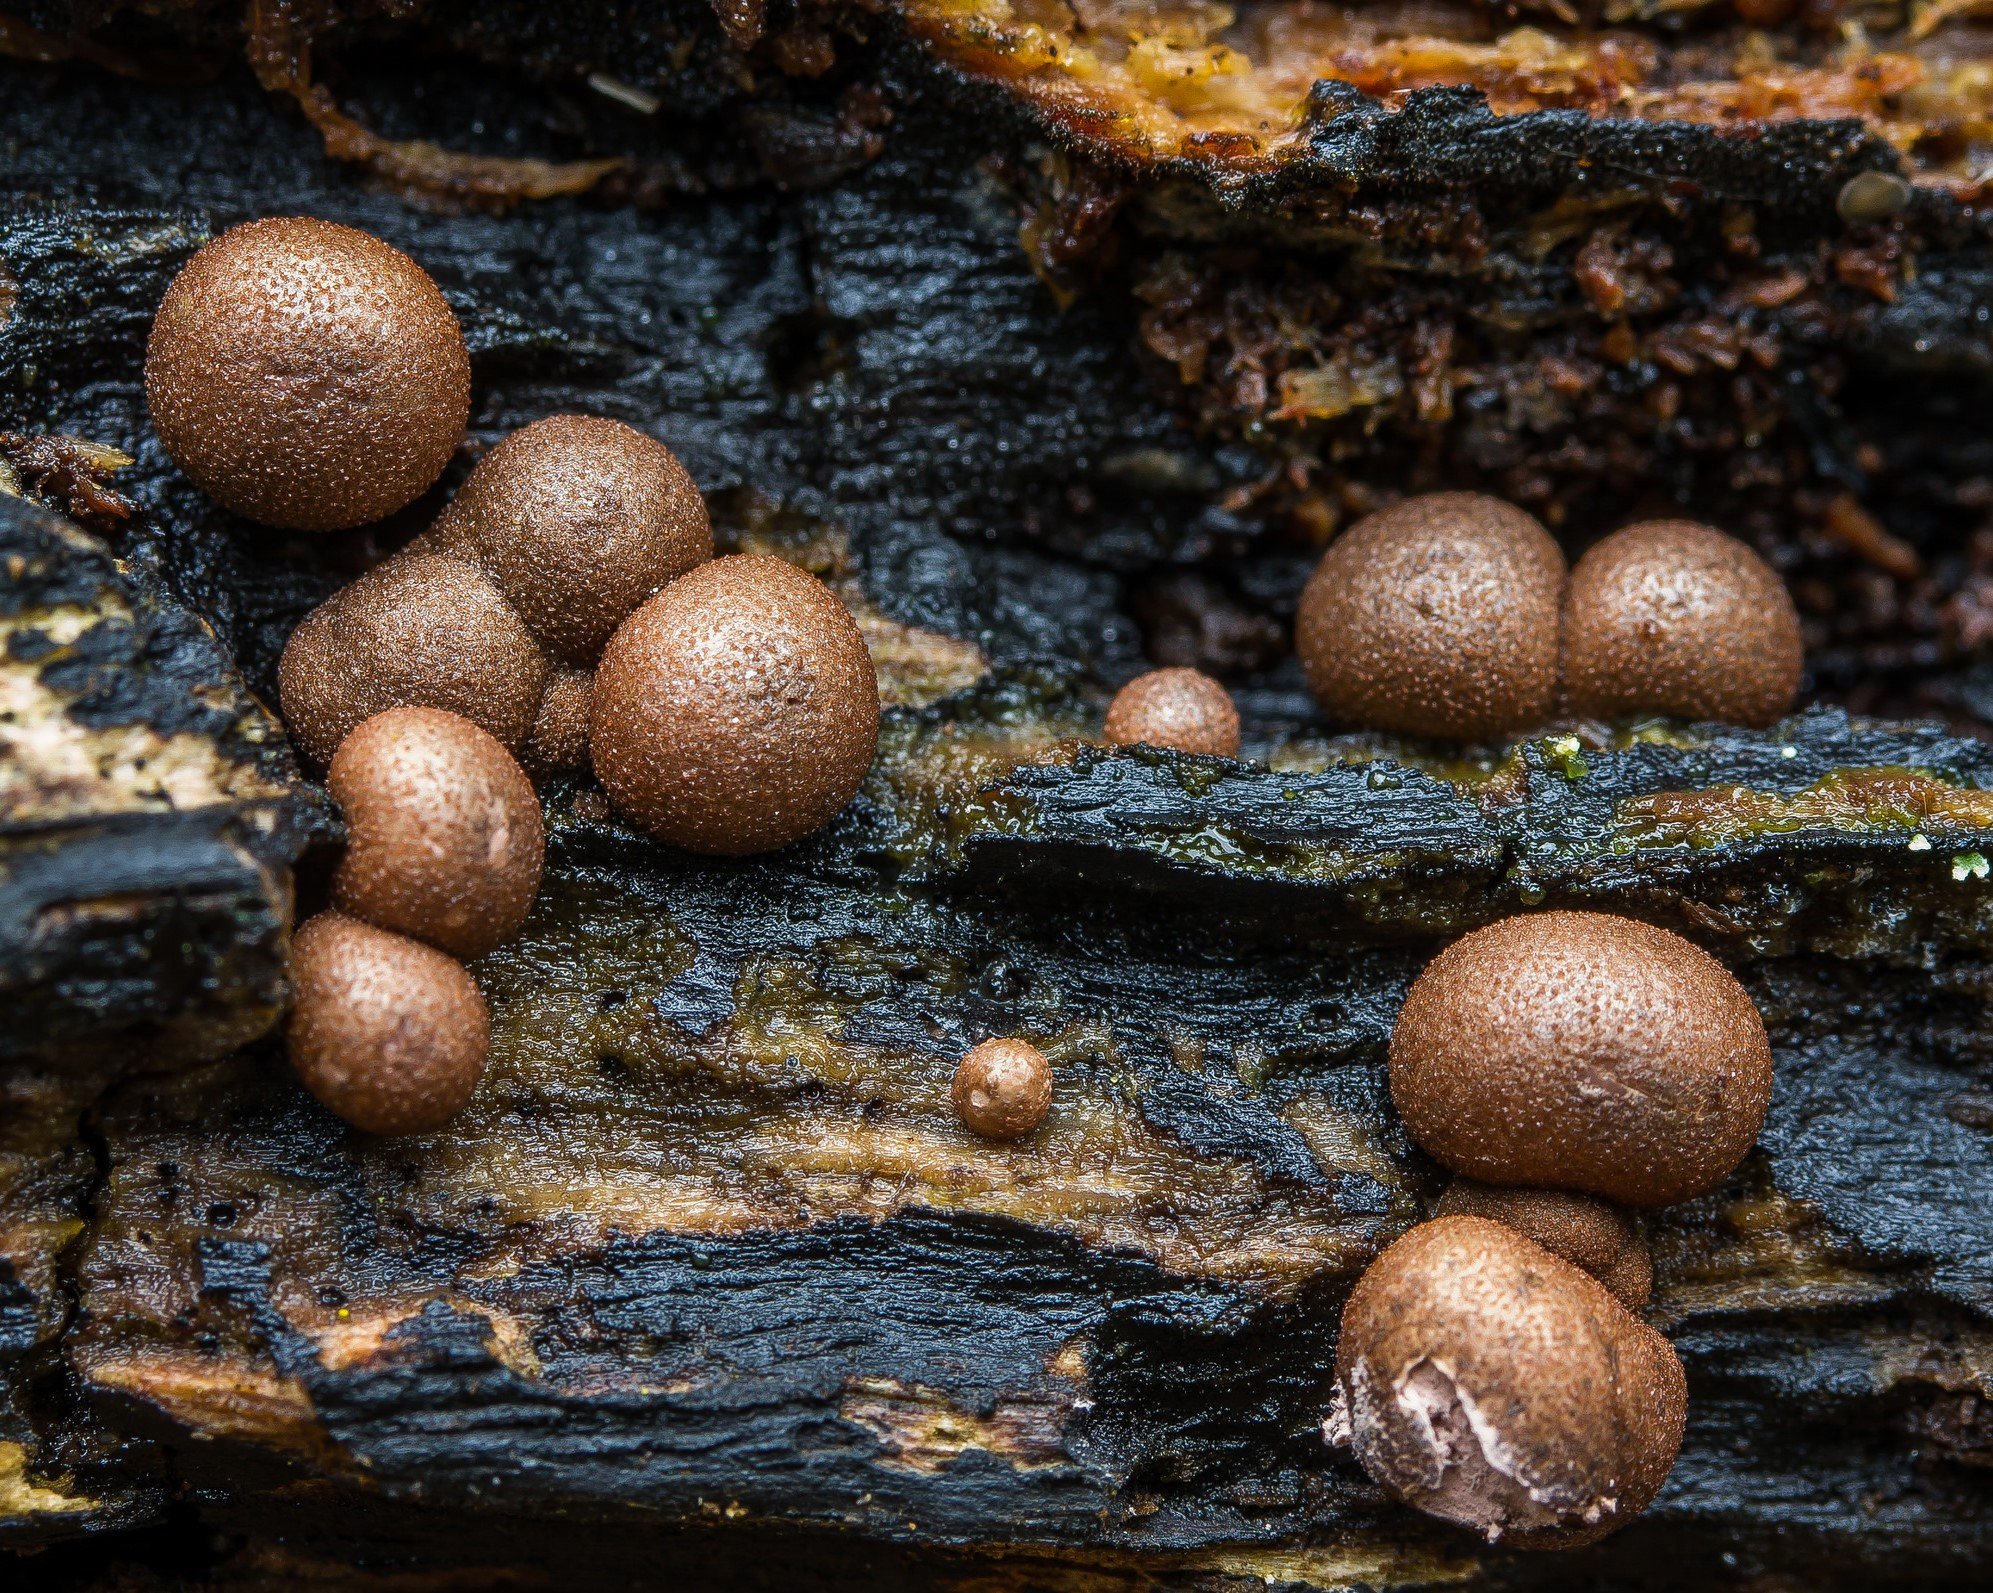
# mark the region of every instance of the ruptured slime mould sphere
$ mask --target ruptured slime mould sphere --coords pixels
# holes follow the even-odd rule
[[[1589,549],[1573,570],[1566,599],[1564,676],[1567,705],[1574,712],[1604,719],[1637,713],[1765,727],[1788,711],[1800,687],[1805,653],[1799,616],[1782,580],[1750,547],[1704,524],[1671,520],[1630,525]]]
[[[434,708],[401,706],[367,719],[345,739],[331,761],[326,784],[345,817],[349,840],[333,880],[333,900],[340,912],[422,940],[459,957],[477,957],[508,940],[525,920],[538,889],[546,847],[537,796],[523,770],[495,737],[458,715]]]
[[[359,577],[307,616],[288,641],[279,664],[280,703],[287,727],[308,758],[322,767],[357,724],[388,708],[407,705],[435,706],[464,716],[510,749],[521,746],[536,721],[548,672],[546,660],[527,629],[488,574],[456,557],[405,552]]]
[[[317,531],[363,524],[405,506],[437,480],[461,439],[469,410],[469,363],[458,323],[432,279],[409,257],[363,231],[307,217],[255,221],[230,230],[201,249],[167,288],[146,349],[145,382],[153,423],[172,458],[194,483],[229,510],[272,526]]]
[[[492,576],[528,627],[558,663],[591,667],[621,620],[666,583],[713,556],[713,538],[705,502],[679,461],[664,445],[618,421],[566,413],[537,421],[507,436],[478,464],[424,541],[426,545],[467,556]]]
[[[1772,1064],[1765,1026],[1746,992],[1718,961],[1677,935],[1639,921],[1589,912],[1552,912],[1509,918],[1469,934],[1443,950],[1414,982],[1400,1013],[1388,1051],[1391,1095],[1411,1137],[1452,1171],[1484,1182],[1586,1192],[1632,1206],[1666,1205],[1709,1191],[1732,1171],[1755,1143],[1770,1099]]]
[[[1194,668],[1172,667],[1147,672],[1128,682],[1114,697],[1105,718],[1105,739],[1116,746],[1142,745],[1234,759],[1240,751],[1240,719],[1230,694],[1220,682]]]
[[[1413,498],[1361,520],[1331,545],[1303,592],[1296,619],[1295,646],[1313,692],[1328,714],[1354,726],[1464,742],[1486,739],[1543,722],[1555,706],[1558,682],[1560,611],[1567,568],[1560,547],[1534,517],[1500,500],[1472,493],[1442,493]]]
[[[293,948],[294,1003],[287,1032],[287,1052],[302,1083],[329,1110],[364,1131],[389,1135],[424,1133],[443,1126],[467,1104],[486,1065],[489,1043],[489,1011],[476,985],[460,963],[430,946],[333,911],[315,916],[295,934]]]
[[[1360,1278],[1345,1305],[1336,1357],[1337,1395],[1324,1431],[1332,1442],[1347,1443],[1368,1474],[1408,1505],[1486,1536],[1538,1548],[1572,1547],[1604,1536],[1646,1509],[1665,1481],[1681,1444],[1686,1412],[1685,1378],[1674,1348],[1586,1273],[1500,1223],[1453,1215],[1414,1227],[1389,1246]]]
[[[825,585],[782,559],[733,555],[701,566],[674,581],[623,622],[603,653],[593,692],[589,746],[597,776],[622,815],[662,842],[705,854],[742,855],[775,849],[815,832],[848,803],[863,781],[877,745],[879,714],[876,675],[856,622]]]

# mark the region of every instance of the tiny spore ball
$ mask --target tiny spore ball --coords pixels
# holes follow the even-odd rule
[[[1020,1138],[1038,1128],[1049,1111],[1053,1077],[1049,1060],[1036,1047],[1015,1038],[992,1038],[974,1046],[962,1057],[952,1082],[951,1099],[957,1115],[965,1125],[982,1137],[1003,1140]]]
[[[557,667],[549,674],[536,717],[519,753],[522,764],[532,776],[584,773],[589,767],[588,733],[594,682],[593,671]]]
[[[548,674],[546,659],[491,577],[464,560],[444,555],[404,552],[356,579],[307,616],[290,638],[279,662],[279,693],[284,722],[308,759],[322,767],[349,733],[363,721],[391,707],[417,705],[444,708],[478,724],[509,749],[520,747],[536,722]]]
[[[1502,1224],[1471,1216],[1448,1216],[1414,1227],[1389,1246],[1359,1279],[1344,1308],[1336,1356],[1336,1394],[1324,1434],[1348,1446],[1371,1477],[1409,1505],[1497,1540],[1528,1548],[1568,1548],[1601,1538],[1636,1517],[1656,1497],[1676,1459],[1685,1426],[1687,1386],[1678,1356],[1664,1337],[1637,1319],[1591,1276]]]
[[[154,321],[147,349],[145,383],[152,420],[169,454],[193,482],[228,509],[277,527],[318,532],[370,522],[405,506],[437,480],[461,439],[468,416],[470,367],[458,323],[433,280],[411,258],[363,231],[311,218],[280,218],[238,225],[199,250],[169,286]]]
[[[287,1052],[302,1083],[324,1106],[359,1129],[385,1135],[425,1133],[443,1126],[468,1103],[485,1068],[489,1046],[489,1012],[478,988],[460,962],[433,947],[333,911],[315,916],[295,934],[293,946],[294,1003],[287,1032]]]
[[[1653,1275],[1648,1245],[1626,1213],[1595,1197],[1566,1191],[1500,1187],[1456,1178],[1437,1205],[1436,1216],[1476,1216],[1504,1224],[1594,1277],[1631,1311],[1641,1311],[1651,1302]]]
[[[1462,741],[1483,740],[1540,723],[1554,711],[1558,682],[1560,610],[1567,567],[1559,545],[1531,515],[1498,499],[1471,493],[1441,493],[1412,498],[1359,521],[1330,546],[1303,592],[1297,613],[1295,647],[1314,695],[1333,717],[1363,728]]]
[[[1596,913],[1559,911],[1504,919],[1461,938],[1436,956],[1410,988],[1389,1045],[1391,1096],[1413,1140],[1454,1172],[1489,1183],[1579,1191],[1640,1208],[1674,1203],[1711,1190],[1739,1164],[1755,1142],[1769,1103],[1773,1064],[1765,1027],[1748,994],[1719,962],[1680,936],[1639,921]]]
[[[590,719],[590,752],[597,776],[619,812],[657,839],[699,853],[743,855],[779,848],[815,832],[851,800],[864,779],[877,746],[879,711],[876,675],[859,629],[846,608],[821,582],[780,558],[732,555],[701,566],[674,581],[625,620],[605,649],[596,676]]]
[[[1240,751],[1240,719],[1230,694],[1220,682],[1196,669],[1173,667],[1147,672],[1128,682],[1115,696],[1106,715],[1104,731],[1107,741],[1118,746],[1142,745],[1234,759]]]
[[[677,458],[664,445],[620,422],[584,415],[552,415],[507,436],[476,466],[424,542],[469,558],[492,576],[536,638],[557,662],[574,667],[591,667],[620,622],[666,583],[713,556],[713,538],[705,502]]]
[[[401,707],[368,718],[345,739],[331,761],[326,784],[344,814],[349,840],[333,880],[333,902],[340,912],[424,941],[460,958],[477,957],[508,940],[525,920],[538,889],[545,853],[544,829],[534,788],[516,761],[490,734],[459,715],[433,708]]]
[[[1572,572],[1566,603],[1564,672],[1567,704],[1573,712],[1602,718],[1647,713],[1765,727],[1788,711],[1800,687],[1805,652],[1798,613],[1783,582],[1751,548],[1718,530],[1692,522],[1665,519],[1628,526],[1589,549]]]

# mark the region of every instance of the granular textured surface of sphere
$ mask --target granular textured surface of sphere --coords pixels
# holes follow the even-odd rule
[[[952,1084],[952,1101],[959,1119],[974,1132],[987,1138],[1014,1139],[1030,1133],[1041,1124],[1049,1111],[1053,1076],[1048,1059],[1036,1047],[1018,1039],[996,1038],[981,1042],[966,1053],[959,1064]]]
[[[198,251],[168,288],[152,325],[144,376],[153,422],[170,455],[193,481],[225,507],[268,525],[323,531],[373,521],[411,502],[439,477],[461,438],[470,409],[469,363],[457,321],[431,278],[409,257],[363,231],[309,218],[259,220],[230,230]]]
[[[1465,492],[1415,497],[1360,521],[1331,545],[1303,593],[1297,614],[1295,646],[1313,692],[1328,714],[1355,726],[1469,742],[1537,725],[1553,711],[1557,691],[1560,613],[1566,566],[1559,546],[1531,515],[1499,500]]]
[[[347,915],[427,942],[458,957],[477,957],[510,939],[524,921],[538,891],[546,847],[541,815],[532,785],[511,754],[488,733],[457,714],[424,706],[389,709],[363,722],[343,741],[330,763],[327,784],[345,819],[349,843],[333,877],[333,903]]]
[[[471,720],[511,749],[521,744],[535,723],[548,673],[545,657],[492,580],[475,566],[454,557],[404,553],[361,576],[308,615],[291,637],[279,663],[281,712],[294,739],[313,763],[325,765],[343,739],[361,722],[391,707],[415,705],[443,708]]]
[[[1437,1205],[1437,1216],[1475,1216],[1502,1223],[1591,1275],[1631,1311],[1643,1311],[1652,1299],[1652,1263],[1648,1246],[1629,1217],[1611,1204],[1591,1196],[1566,1191],[1501,1187],[1456,1178]]]
[[[1658,1493],[1676,1458],[1685,1424],[1686,1390],[1681,1363],[1667,1340],[1632,1315],[1588,1274],[1499,1223],[1454,1215],[1414,1227],[1387,1248],[1360,1278],[1345,1305],[1336,1355],[1337,1395],[1325,1430],[1333,1441],[1347,1442],[1365,1471],[1404,1502],[1439,1518],[1524,1547],[1567,1548],[1604,1536],[1642,1512]]]
[[[534,723],[520,751],[521,764],[534,776],[583,773],[589,768],[588,733],[595,676],[589,671],[556,667],[549,676]]]
[[[287,1031],[288,1053],[301,1082],[324,1106],[353,1125],[372,1133],[396,1135],[428,1132],[448,1122],[468,1103],[487,1063],[490,1023],[484,999],[462,964],[430,946],[332,911],[313,918],[295,935],[293,969],[295,1000]]]
[[[1554,912],[1505,919],[1459,939],[1439,954],[1412,985],[1389,1045],[1392,1098],[1412,1138],[1450,1170],[1485,1182],[1587,1192],[1631,1206],[1657,1206],[1685,1200],[1715,1187],[1749,1153],[1762,1125],[1770,1097],[1772,1063],[1765,1027],[1748,994],[1719,962],[1681,937],[1635,920],[1593,913]]]
[[[1112,700],[1105,722],[1105,738],[1114,745],[1145,745],[1219,757],[1236,758],[1240,747],[1240,720],[1229,691],[1215,679],[1195,669],[1175,667],[1150,671],[1128,682]]]
[[[1659,714],[1764,727],[1788,712],[1801,684],[1805,652],[1798,613],[1782,580],[1749,547],[1713,528],[1687,521],[1653,521],[1627,527],[1597,544],[1578,561],[1569,584],[1565,624],[1565,693],[1571,711],[1603,719],[1632,714]]]
[[[672,583],[632,614],[610,641],[596,673],[589,744],[597,776],[622,814],[660,841],[704,853],[740,855],[775,849],[813,833],[846,805],[862,783],[877,745],[879,715],[876,675],[855,621],[826,586],[783,560],[762,556],[733,556],[702,565]]]
[[[430,538],[437,547],[467,556],[491,574],[528,626],[556,660],[577,667],[592,667],[616,626],[657,589],[713,555],[713,536],[704,500],[676,457],[664,445],[622,423],[590,416],[556,414],[512,433],[478,464],[438,521]]]

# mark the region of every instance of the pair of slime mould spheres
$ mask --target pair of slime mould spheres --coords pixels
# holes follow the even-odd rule
[[[624,817],[668,845],[737,856],[781,847],[819,829],[857,793],[877,746],[878,684],[857,623],[820,581],[773,557],[716,557],[704,500],[668,449],[619,422],[561,414],[516,431],[481,461],[431,530],[315,610],[293,634],[278,671],[285,723],[344,811],[349,840],[332,882],[332,907],[298,930],[289,1050],[302,1080],[333,1112],[374,1133],[427,1132],[464,1107],[483,1069],[490,1031],[483,997],[463,965],[516,933],[538,892],[546,837],[528,773],[592,770]],[[1686,1411],[1682,1366],[1667,1341],[1638,1318],[1652,1287],[1645,1242],[1622,1209],[1682,1201],[1718,1185],[1754,1144],[1769,1100],[1771,1058],[1762,1020],[1733,976],[1690,942],[1636,920],[1553,911],[1494,923],[1443,950],[1412,986],[1389,1046],[1392,1097],[1413,1139],[1459,1177],[1434,1216],[1389,1245],[1358,1282],[1345,1307],[1328,1433],[1394,1495],[1434,1515],[1530,1546],[1589,1542],[1646,1507],[1672,1467]],[[1768,724],[1791,704],[1802,664],[1797,617],[1778,577],[1734,539],[1687,521],[1646,522],[1605,539],[1569,571],[1556,541],[1523,510],[1477,494],[1437,494],[1370,515],[1331,546],[1300,601],[1295,645],[1316,696],[1337,718],[1401,734],[1479,741],[1567,715],[1657,713]],[[322,221],[285,218],[240,226],[201,249],[166,292],[147,348],[147,397],[165,447],[195,484],[244,517],[303,531],[360,525],[401,508],[435,483],[463,439],[470,367],[455,316],[423,269],[371,235]],[[1195,670],[1162,669],[1130,682],[1107,713],[1107,740],[1236,757],[1239,715],[1223,686]],[[953,1081],[955,1111],[978,1134],[1010,1140],[1036,1129],[1051,1104],[1050,1064],[1026,1041],[998,1037],[967,1052]]]
[[[1657,1496],[1681,1444],[1686,1414],[1685,1373],[1671,1344],[1638,1316],[1652,1293],[1650,1257],[1625,1208],[1655,1208],[1714,1190],[1750,1153],[1769,1107],[1773,1065],[1765,1026],[1748,994],[1723,965],[1685,939],[1644,922],[1588,912],[1556,911],[1504,919],[1453,942],[1413,982],[1389,1041],[1391,1097],[1411,1138],[1457,1176],[1432,1218],[1390,1244],[1359,1279],[1344,1308],[1326,1438],[1350,1447],[1367,1472],[1400,1499],[1436,1516],[1525,1547],[1576,1547],[1622,1526]]]

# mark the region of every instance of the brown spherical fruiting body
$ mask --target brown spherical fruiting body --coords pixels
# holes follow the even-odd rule
[[[591,671],[557,668],[550,674],[535,721],[520,751],[520,761],[533,776],[585,773],[589,767],[588,733],[595,676]]]
[[[1303,593],[1297,614],[1295,645],[1313,693],[1331,716],[1367,728],[1453,740],[1482,740],[1539,723],[1553,711],[1557,688],[1560,612],[1566,569],[1560,547],[1534,518],[1514,506],[1478,494],[1444,493],[1412,498],[1360,521],[1331,545]]]
[[[660,841],[698,852],[740,856],[781,847],[814,832],[846,805],[863,781],[877,744],[879,717],[876,676],[857,625],[841,602],[818,580],[778,558],[734,555],[701,566],[674,581],[630,616],[611,639],[597,670],[590,721],[590,751],[596,774],[620,812]]]
[[[1502,1224],[1456,1215],[1414,1227],[1386,1249],[1358,1281],[1344,1309],[1336,1359],[1337,1395],[1326,1429],[1332,1440],[1348,1443],[1368,1474],[1406,1503],[1440,1518],[1525,1547],[1570,1548],[1606,1535],[1644,1510],[1661,1488],[1678,1452],[1686,1416],[1686,1380],[1672,1345],[1630,1313],[1589,1275]]]
[[[1474,1216],[1504,1224],[1594,1277],[1630,1311],[1643,1311],[1651,1301],[1653,1277],[1650,1249],[1626,1213],[1596,1197],[1565,1191],[1493,1186],[1462,1178],[1455,1180],[1437,1204],[1436,1216]]]
[[[1632,1206],[1666,1205],[1708,1191],[1738,1165],[1756,1140],[1769,1102],[1773,1066],[1764,1024],[1746,992],[1715,959],[1679,936],[1637,921],[1596,913],[1554,912],[1511,918],[1473,932],[1442,951],[1412,985],[1390,1042],[1389,1069],[1393,1100],[1413,1139],[1451,1170],[1488,1183],[1582,1191]]]
[[[713,554],[713,536],[704,500],[678,460],[663,444],[619,422],[592,416],[556,415],[533,423],[508,436],[476,467],[430,533],[435,546],[471,558],[492,576],[537,638],[558,661],[577,667],[593,666],[614,629],[647,597]]]
[[[259,220],[230,230],[201,249],[176,277],[163,298],[148,343],[144,382],[154,424],[169,453],[191,479],[226,508],[269,525],[323,531],[373,521],[409,503],[438,478],[461,438],[469,410],[469,363],[458,323],[432,279],[409,257],[363,231],[309,218]]]
[[[1569,582],[1565,621],[1565,694],[1571,711],[1600,718],[1649,713],[1764,727],[1788,711],[1800,685],[1805,657],[1799,616],[1784,583],[1750,548],[1712,527],[1685,521],[1651,521],[1627,527],[1597,544],[1580,559]]]
[[[391,707],[415,705],[443,708],[473,721],[509,748],[519,747],[536,721],[549,667],[532,637],[490,577],[457,557],[404,553],[358,578],[308,615],[291,637],[279,663],[279,685],[282,713],[294,739],[312,761],[323,766],[357,724]]]
[[[1048,1114],[1052,1089],[1052,1073],[1049,1061],[1036,1047],[1015,1038],[994,1038],[981,1042],[964,1054],[955,1073],[951,1095],[956,1114],[967,1127],[982,1137],[1006,1140],[1019,1138],[1035,1130]]]
[[[301,1081],[322,1104],[351,1124],[372,1133],[395,1135],[427,1132],[443,1125],[467,1104],[487,1063],[490,1020],[484,999],[462,964],[433,947],[332,911],[313,917],[295,936],[293,950],[294,1004],[287,1032],[288,1052]]]
[[[538,891],[545,851],[544,827],[532,784],[510,753],[489,733],[457,714],[427,707],[400,707],[375,715],[350,733],[332,758],[326,784],[344,816],[349,840],[333,879],[333,903],[342,913],[424,941],[463,959],[479,956],[510,939],[524,921]]]
[[[1112,700],[1105,720],[1105,738],[1119,747],[1140,744],[1183,752],[1236,759],[1240,748],[1240,720],[1229,691],[1215,679],[1193,668],[1173,667],[1146,672],[1127,683]]]

